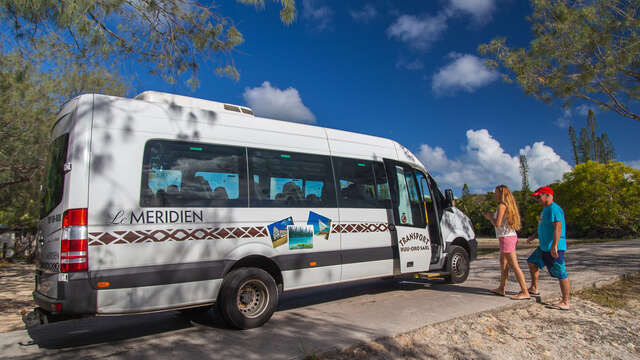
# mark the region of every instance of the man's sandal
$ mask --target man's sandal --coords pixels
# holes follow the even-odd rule
[[[550,304],[546,306],[547,308],[552,309],[558,310],[567,311],[571,310],[570,306],[563,305],[557,304]]]
[[[510,297],[510,299],[515,300],[527,300],[531,299],[531,296],[526,296],[521,293],[518,294],[514,296]]]

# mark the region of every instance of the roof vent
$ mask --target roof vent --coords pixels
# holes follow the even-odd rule
[[[172,94],[154,91],[144,91],[133,98],[137,100],[174,105],[197,108],[205,110],[217,111],[221,111],[225,110],[253,116],[254,115],[253,111],[249,108],[239,106],[230,104],[226,104],[214,101]]]

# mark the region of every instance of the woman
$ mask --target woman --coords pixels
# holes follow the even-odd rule
[[[510,299],[519,300],[531,299],[527,288],[523,272],[519,266],[516,253],[517,235],[516,231],[521,229],[521,221],[518,209],[514,198],[508,187],[504,185],[498,185],[495,190],[495,198],[498,204],[495,214],[485,213],[484,217],[494,225],[497,237],[499,241],[500,253],[501,281],[499,287],[490,291],[496,295],[505,296],[505,289],[510,267],[512,269],[522,290],[515,296]]]

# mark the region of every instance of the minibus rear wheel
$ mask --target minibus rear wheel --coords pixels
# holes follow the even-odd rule
[[[465,281],[469,274],[470,268],[469,255],[463,247],[455,245],[452,245],[449,250],[449,257],[447,261],[447,265],[446,269],[449,274],[446,278],[446,281],[451,284],[461,283]]]
[[[219,310],[222,317],[228,325],[240,329],[246,329],[258,327],[268,321],[273,314],[276,308],[278,300],[278,291],[276,283],[272,276],[264,270],[250,267],[252,268],[240,268],[233,270],[226,275],[223,281],[218,303]]]

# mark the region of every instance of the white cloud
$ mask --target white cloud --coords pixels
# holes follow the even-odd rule
[[[370,4],[366,4],[362,9],[358,10],[350,10],[349,13],[356,21],[360,22],[367,23],[371,21],[377,17],[378,13],[375,7]]]
[[[554,121],[554,124],[560,128],[565,129],[569,127],[572,123],[574,118],[578,118],[582,120],[586,120],[589,110],[592,110],[596,115],[598,112],[598,110],[587,104],[582,104],[572,108],[567,108],[563,109],[562,115]]]
[[[246,102],[252,109],[256,115],[271,118],[294,122],[307,123],[315,123],[316,119],[314,115],[303,103],[297,89],[290,87],[284,90],[272,87],[269,81],[265,81],[260,87],[250,88],[245,88],[243,95]]]
[[[568,128],[571,124],[573,113],[571,108],[567,108],[563,110],[563,113],[561,117],[557,118],[554,124],[560,128],[564,128],[562,129]]]
[[[478,88],[486,85],[498,79],[499,73],[490,70],[483,64],[483,60],[473,55],[467,54],[459,54],[451,53],[450,55],[454,60],[440,69],[434,76],[432,82],[432,90],[438,94],[452,93],[460,90],[468,92],[473,92]]]
[[[477,23],[484,24],[490,21],[492,16],[492,13],[495,8],[495,0],[449,0],[449,8],[451,12],[461,12],[472,16],[472,17]]]
[[[586,118],[588,115],[588,111],[591,110],[596,114],[598,113],[597,109],[592,107],[592,106],[586,104],[582,104],[576,107],[576,112],[580,115]]]
[[[409,61],[405,59],[399,59],[396,64],[396,68],[400,69],[404,69],[412,71],[420,70],[424,68],[424,66],[423,62],[419,59],[417,59],[413,61]]]
[[[432,147],[426,144],[422,145],[418,156],[428,169],[436,178],[442,188],[450,188],[459,191],[465,183],[469,186],[472,192],[485,192],[490,191],[499,184],[504,184],[515,190],[519,190],[521,186],[520,164],[519,155],[526,155],[529,169],[529,183],[531,188],[536,188],[562,179],[562,175],[571,170],[570,166],[550,147],[541,142],[537,142],[520,150],[518,155],[511,156],[503,150],[499,142],[492,137],[486,129],[470,130],[466,131],[467,143],[463,154],[456,159],[449,159],[443,149],[439,147]]]
[[[634,161],[626,161],[624,162],[626,165],[638,170],[640,170],[640,160],[636,160]]]
[[[396,38],[414,48],[420,50],[426,50],[434,41],[438,40],[447,27],[446,23],[447,17],[444,13],[434,16],[425,16],[419,17],[412,15],[401,15],[387,30],[387,35],[391,38]]]
[[[302,4],[303,12],[303,17],[312,20],[316,24],[315,29],[319,31],[325,30],[330,28],[332,24],[333,18],[333,11],[330,7],[323,5],[319,4],[320,0],[303,0]]]

